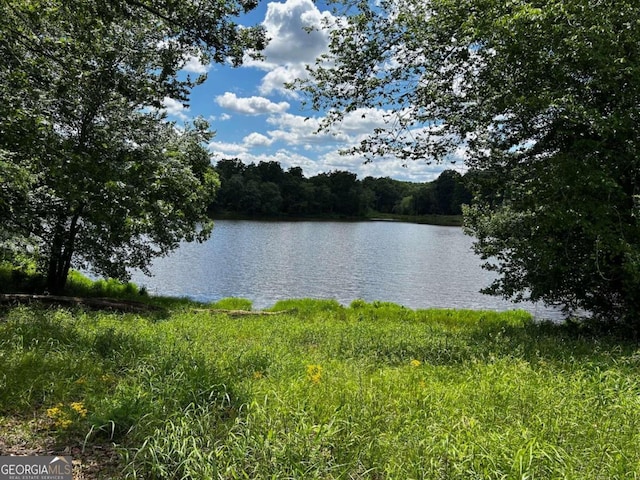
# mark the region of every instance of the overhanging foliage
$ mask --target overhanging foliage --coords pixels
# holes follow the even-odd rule
[[[331,110],[325,129],[337,125],[344,114],[359,108],[386,108],[389,121],[387,128],[378,129],[355,149],[370,155],[395,155],[402,158],[435,161],[446,160],[456,148],[477,178],[475,206],[467,210],[467,231],[477,237],[476,250],[500,276],[488,291],[508,297],[525,298],[561,305],[569,310],[584,309],[605,318],[640,323],[640,229],[637,198],[640,191],[639,125],[640,117],[640,6],[630,1],[545,0],[540,2],[484,0],[393,0],[349,5],[349,13],[332,26],[331,52],[310,69],[311,79],[301,83],[313,107]]]
[[[144,268],[154,256],[166,254],[182,240],[201,240],[207,237],[212,227],[205,213],[218,183],[204,145],[212,136],[207,123],[200,119],[181,130],[168,123],[159,109],[167,97],[186,103],[190,89],[204,80],[178,74],[190,56],[196,56],[202,62],[230,60],[239,65],[245,52],[262,49],[265,40],[262,28],[240,28],[231,18],[256,6],[254,2],[123,0],[10,0],[0,5],[0,86],[0,174],[4,183],[0,190],[1,240],[29,239],[37,245],[41,271],[47,275],[49,288],[54,292],[63,289],[70,266],[93,268],[98,274],[125,279],[128,267]]]

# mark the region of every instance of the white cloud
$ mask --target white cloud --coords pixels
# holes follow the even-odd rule
[[[422,161],[406,162],[393,157],[378,158],[371,162],[365,163],[362,157],[355,155],[341,155],[336,151],[331,151],[319,157],[317,163],[324,171],[339,170],[346,170],[357,174],[360,179],[370,176],[375,177],[389,177],[400,180],[416,182],[426,182],[435,180],[440,174],[444,170],[453,166],[449,164],[430,164]]]
[[[297,78],[306,78],[305,65],[314,63],[317,57],[328,50],[329,36],[329,30],[323,27],[334,24],[334,18],[331,13],[327,11],[321,12],[311,0],[287,0],[283,3],[273,2],[268,4],[265,18],[263,22],[269,42],[267,46],[262,53],[265,59],[258,61],[246,57],[245,65],[268,71],[262,81],[260,91],[263,95],[275,92],[295,98],[295,94],[284,87],[285,82],[290,82]]]
[[[253,96],[249,97],[238,97],[233,93],[227,92],[222,95],[216,97],[216,103],[222,107],[235,112],[247,115],[254,115],[280,113],[284,112],[289,109],[290,105],[286,102],[280,102],[276,103],[264,97]]]
[[[341,122],[335,128],[345,132],[349,132],[354,135],[369,135],[377,128],[384,128],[388,123],[390,118],[388,110],[373,108],[360,108],[348,113],[347,113]]]
[[[167,114],[176,117],[181,120],[186,120],[190,117],[185,113],[190,110],[186,107],[179,101],[169,97],[165,97],[163,101],[164,110],[165,110]]]
[[[275,140],[257,132],[254,132],[244,137],[243,141],[244,145],[252,147],[259,146],[267,146],[271,145]]]
[[[185,58],[185,64],[182,69],[183,70],[188,72],[200,74],[204,74],[208,72],[210,68],[210,65],[204,65],[201,61],[197,56],[193,55],[187,55]]]
[[[209,143],[208,148],[214,155],[219,156],[226,157],[239,155],[246,154],[248,150],[244,144],[213,141]]]
[[[294,145],[308,146],[310,144],[320,144],[328,147],[341,148],[353,146],[370,134],[376,128],[383,127],[386,123],[386,111],[378,109],[370,108],[366,109],[359,109],[346,115],[344,121],[330,131],[323,131],[317,134],[321,118],[307,118],[301,115],[285,114],[271,116],[267,119],[267,123],[277,128],[269,131],[269,135],[275,139]]]
[[[321,13],[311,0],[288,0],[283,3],[272,2],[268,4],[266,15],[263,23],[270,41],[263,53],[266,58],[266,63],[278,65],[297,63],[310,63],[328,48],[328,31],[321,29],[324,22],[331,21],[332,15],[327,11]]]
[[[226,113],[222,113],[222,114],[215,116],[217,115],[210,115],[207,120],[214,122],[218,121],[219,122],[231,120],[232,116]]]
[[[259,87],[260,94],[267,95],[276,92],[288,97],[295,99],[299,99],[299,94],[293,90],[287,89],[283,86],[286,84],[301,78],[306,78],[307,73],[303,64],[292,64],[290,65],[276,67],[267,73],[263,78]]]
[[[277,128],[273,130],[269,130],[269,134],[274,138],[292,145],[299,145],[307,143],[316,143],[331,140],[331,137],[327,137],[324,133],[316,133],[318,126],[318,120],[312,118],[308,119],[302,116],[287,113],[282,115],[272,116],[267,119],[267,123]]]

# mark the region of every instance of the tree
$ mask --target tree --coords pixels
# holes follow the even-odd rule
[[[499,275],[487,292],[511,298],[539,300],[571,310],[584,309],[601,318],[640,323],[640,138],[637,134],[640,120],[640,4],[630,0],[542,0],[535,2],[524,0],[387,0],[350,4],[350,14],[339,18],[331,28],[330,53],[310,68],[310,79],[299,84],[306,90],[312,107],[328,111],[325,129],[337,125],[344,115],[359,108],[387,108],[389,121],[354,149],[369,156],[392,155],[405,159],[449,160],[453,152],[462,151],[467,166],[476,171],[475,204],[466,211],[467,231],[476,237],[475,249]]]
[[[240,210],[244,213],[251,215],[260,214],[262,206],[261,189],[261,184],[259,181],[251,179],[246,182],[242,191],[242,196],[240,199],[239,204]]]
[[[358,198],[360,186],[356,174],[346,171],[336,170],[327,174],[327,184],[331,190],[332,194],[333,204],[332,212],[352,216],[358,214],[359,204]]]
[[[363,186],[372,190],[374,194],[374,209],[379,212],[384,213],[391,213],[395,205],[399,202],[402,197],[401,183],[388,177],[380,178],[366,177],[363,181]]]
[[[264,162],[260,161],[256,167],[257,171],[262,182],[271,182],[280,185],[283,181],[285,173],[282,168],[279,162],[275,161]]]
[[[273,182],[264,182],[260,184],[260,213],[267,215],[276,215],[280,213],[283,201],[279,185]]]
[[[308,199],[307,190],[305,187],[308,183],[304,177],[302,167],[291,167],[285,174],[281,186],[283,212],[289,214],[302,214],[306,213],[308,206]]]
[[[415,195],[415,204],[416,214],[421,215],[427,215],[434,214],[436,207],[436,202],[434,188],[434,183],[423,186],[416,190]]]
[[[462,204],[470,204],[470,199],[463,183],[462,175],[458,172],[454,170],[445,170],[439,176],[434,183],[434,213],[448,215],[458,215],[462,214]]]
[[[242,28],[231,21],[231,17],[256,5],[250,2],[124,0],[7,0],[0,5],[0,85],[0,176],[12,179],[0,189],[1,238],[31,240],[36,246],[41,271],[46,275],[48,288],[55,293],[63,289],[71,266],[87,267],[100,274],[125,280],[129,266],[145,269],[153,257],[166,254],[182,241],[204,240],[212,228],[205,211],[218,184],[204,145],[211,137],[207,122],[199,120],[179,131],[158,111],[166,97],[187,102],[189,90],[204,79],[177,75],[191,54],[204,62],[230,59],[238,65],[245,51],[264,47],[263,30]]]
[[[246,167],[242,161],[236,158],[234,159],[224,159],[217,162],[215,167],[221,178],[226,180],[230,178],[235,175],[243,175],[246,169]]]
[[[215,168],[220,178],[221,185],[211,207],[212,211],[224,211],[229,210],[236,211],[240,211],[240,202],[243,195],[244,185],[243,175],[247,167],[240,160],[236,158],[234,159],[224,159],[217,162]]]

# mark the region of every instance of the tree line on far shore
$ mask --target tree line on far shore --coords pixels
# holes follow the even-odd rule
[[[470,204],[472,196],[465,181],[468,174],[462,175],[454,170],[445,170],[432,182],[418,183],[395,180],[388,177],[380,178],[367,177],[359,181],[355,173],[338,170],[306,178],[301,167],[294,167],[284,170],[279,162],[272,161],[246,165],[240,159],[223,159],[214,166],[219,175],[221,184],[211,208],[212,213],[238,214],[252,216],[337,216],[360,217],[378,213],[405,215],[462,215],[462,204]]]

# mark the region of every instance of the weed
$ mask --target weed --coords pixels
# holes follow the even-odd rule
[[[211,305],[211,308],[217,309],[240,310],[252,310],[252,301],[240,298],[225,298]]]

